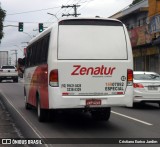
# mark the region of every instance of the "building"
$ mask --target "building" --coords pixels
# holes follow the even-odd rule
[[[129,34],[132,46],[133,51],[134,63],[134,70],[138,71],[154,71],[159,73],[160,75],[160,0],[142,0],[142,1],[134,5],[132,5],[117,13],[112,16],[111,17],[111,18],[115,18],[121,20],[127,27]]]

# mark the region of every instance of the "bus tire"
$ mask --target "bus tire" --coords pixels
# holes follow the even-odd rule
[[[41,109],[40,102],[39,98],[37,101],[37,111],[38,121],[41,122],[45,122],[46,120],[47,115],[48,117],[47,113],[47,110],[43,109]]]
[[[102,108],[96,109],[91,111],[92,118],[95,120],[102,121],[108,121],[110,117],[111,112],[111,108],[109,107],[107,108]]]

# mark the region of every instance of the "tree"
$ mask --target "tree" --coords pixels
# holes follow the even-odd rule
[[[3,30],[3,22],[6,15],[6,11],[1,8],[1,4],[0,7],[0,44],[1,42],[2,37],[3,39],[3,33],[4,35]]]
[[[132,5],[133,5],[143,0],[133,0]]]

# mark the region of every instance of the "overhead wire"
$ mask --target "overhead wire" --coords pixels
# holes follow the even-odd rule
[[[87,0],[89,1],[80,2],[83,3],[87,3],[79,9],[79,11],[85,8],[90,2],[95,1],[93,0]]]
[[[72,5],[75,4],[77,4],[81,1],[83,0],[79,0],[76,2],[72,3]],[[68,13],[74,8],[70,8],[68,11],[65,12]]]
[[[66,9],[64,10],[61,9],[61,6],[57,6],[57,7],[48,8],[35,10],[31,11],[20,12],[7,14],[8,15],[18,15],[32,13],[36,12],[45,11],[56,8],[60,8],[59,9],[55,14],[57,17],[61,14],[62,14],[62,12],[63,12],[67,10]],[[81,2],[83,0],[78,0],[76,3],[76,4],[89,2],[92,1],[94,0],[92,0]],[[14,21],[4,20],[7,22],[17,22],[19,21]],[[66,5],[72,0],[68,0],[65,5]],[[24,22],[27,23],[38,23],[36,22]],[[67,12],[67,13],[71,11],[70,10],[73,8],[70,8]],[[45,23],[49,23],[48,20],[47,22],[43,22]],[[74,1],[74,0],[71,2],[73,3]],[[53,18],[53,17],[54,16],[50,17]],[[63,11],[61,12],[59,11],[61,11]]]
[[[55,15],[56,15],[63,9],[59,9],[61,10],[57,11]],[[66,5],[72,0],[68,0],[65,5]]]
[[[35,10],[31,11],[20,12],[16,13],[8,14],[6,15],[18,15],[27,13],[31,13],[36,12],[50,10],[48,9],[60,8],[62,6],[59,6],[50,8]]]
[[[67,8],[64,9],[60,9],[63,11],[58,13],[60,14],[57,13],[57,15],[58,17],[61,13],[61,16],[63,12],[67,10]],[[67,3],[71,1],[72,0],[69,0],[65,5],[69,4]],[[74,1],[74,0],[71,2],[73,3]],[[72,9],[71,7],[70,10]],[[68,14],[68,11],[67,12]]]
[[[61,8],[55,13],[53,14],[56,15],[54,16],[50,16],[52,17],[48,20],[46,21],[49,23],[55,23],[52,21],[53,22],[48,22],[52,19],[55,19],[55,17],[56,16],[58,18],[60,18],[59,15],[62,15],[63,12],[67,10],[67,8],[63,9]],[[64,5],[66,5],[71,1],[72,1],[70,4],[70,5],[76,3],[80,2],[81,0],[76,1],[78,2],[73,2],[76,0],[68,0]],[[71,8],[66,12],[69,13],[69,11],[73,8]]]
[[[50,22],[51,19],[55,19],[55,17],[56,16],[58,18],[59,20],[58,15],[60,14],[57,14],[61,12],[59,11],[65,11],[61,9],[63,8],[59,7],[61,8],[54,14],[55,16],[50,16],[52,17],[50,17],[47,21],[49,23],[55,23],[53,22],[54,21]],[[66,5],[72,0],[68,0],[65,4]]]

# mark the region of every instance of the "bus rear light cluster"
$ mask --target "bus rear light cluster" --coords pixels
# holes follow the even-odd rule
[[[127,84],[128,86],[132,86],[133,84],[133,70],[129,69],[127,71]]]
[[[49,82],[50,86],[54,87],[58,87],[59,86],[58,75],[58,69],[55,69],[51,71],[49,77]]]

